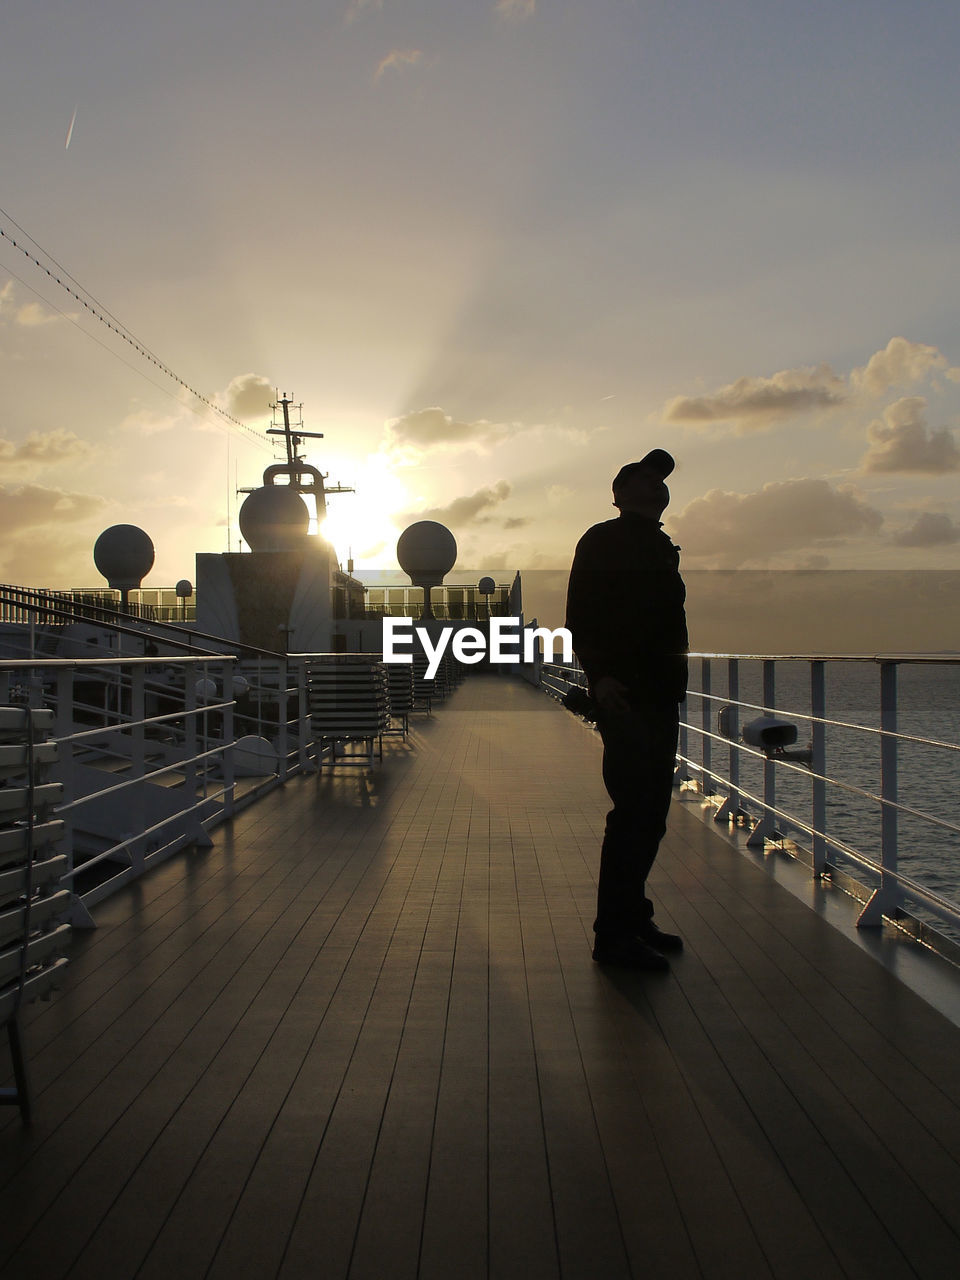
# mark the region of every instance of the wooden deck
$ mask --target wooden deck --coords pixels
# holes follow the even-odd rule
[[[77,938],[65,990],[26,1020],[38,1119],[28,1132],[11,1108],[0,1116],[0,1275],[34,1280],[222,1277],[398,1280],[688,1278],[940,1277],[960,1274],[960,1031],[828,923],[738,853],[678,800],[653,882],[660,923],[684,933],[686,949],[667,976],[603,972],[589,957],[594,888],[605,804],[596,737],[560,708],[524,684],[491,677],[470,679],[430,720],[417,716],[410,739],[390,741],[382,765],[295,779],[217,831],[214,849],[179,856],[97,909],[98,930]]]

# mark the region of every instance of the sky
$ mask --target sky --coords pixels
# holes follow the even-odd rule
[[[957,313],[960,101],[960,8],[938,0],[790,3],[771,0],[236,0],[7,0],[0,36],[0,582],[57,587],[97,585],[91,549],[100,530],[118,522],[141,525],[157,547],[148,586],[194,577],[193,553],[239,549],[237,488],[254,486],[273,459],[268,405],[283,391],[303,406],[309,461],[355,493],[331,497],[327,536],[362,570],[394,568],[397,534],[414,519],[439,519],[457,536],[459,569],[498,577],[563,575],[584,529],[613,515],[609,481],[623,463],[661,446],[677,457],[665,525],[689,570],[839,570],[894,574],[960,568],[960,318]]]

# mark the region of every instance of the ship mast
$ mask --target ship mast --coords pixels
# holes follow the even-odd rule
[[[272,407],[274,417],[271,427],[267,429],[267,434],[284,435],[285,441],[288,466],[292,468],[301,461],[296,452],[300,444],[304,438],[323,438],[323,433],[309,432],[303,431],[302,410],[302,404],[298,405],[297,409],[300,416],[299,421],[295,426],[296,431],[291,427],[290,416],[290,409],[292,405],[292,399],[285,394]],[[279,427],[276,420],[276,413],[278,408],[282,408],[283,420],[283,428]]]
[[[313,497],[316,505],[316,516],[318,527],[326,515],[326,498],[327,494],[354,492],[353,488],[340,485],[326,487],[325,483],[328,473],[322,473],[303,459],[299,452],[304,439],[323,439],[323,433],[305,431],[303,427],[302,404],[295,406],[299,416],[298,422],[291,422],[292,397],[286,392],[271,407],[274,415],[271,427],[267,428],[267,434],[284,437],[286,461],[274,464],[266,468],[263,474],[263,485],[273,485],[276,476],[286,476],[290,487],[300,494]],[[283,425],[278,424],[277,411],[282,411]],[[238,492],[252,492],[248,488]]]

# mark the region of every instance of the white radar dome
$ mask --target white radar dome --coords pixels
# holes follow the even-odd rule
[[[399,537],[396,549],[397,558],[401,567],[416,586],[433,586],[441,584],[446,573],[454,567],[457,555],[457,544],[453,534],[447,527],[435,521],[419,521],[408,527]]]
[[[309,512],[300,494],[289,485],[266,485],[251,492],[242,504],[239,514],[239,525],[243,536],[253,552],[294,550],[302,546],[309,533]]]
[[[154,545],[148,534],[137,526],[122,524],[109,527],[97,538],[93,553],[96,568],[107,580],[110,588],[120,590],[136,589],[153,566],[155,557]]]

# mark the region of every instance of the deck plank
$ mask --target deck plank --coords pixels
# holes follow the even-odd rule
[[[677,802],[652,884],[660,921],[683,932],[687,947],[666,976],[603,972],[589,960],[598,848],[606,806],[595,734],[525,684],[490,677],[471,680],[405,739],[387,742],[384,764],[293,779],[217,831],[213,849],[180,854],[96,909],[98,930],[76,940],[65,990],[25,1019],[38,1111],[32,1130],[0,1113],[0,1276],[285,1278],[594,1280],[595,1276],[819,1280],[941,1276],[960,1267],[960,1111],[955,1084],[960,1031]]]

